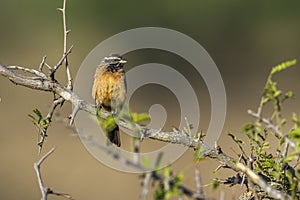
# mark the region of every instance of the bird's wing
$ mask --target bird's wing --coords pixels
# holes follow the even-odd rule
[[[94,77],[94,82],[92,90],[92,95],[95,100],[96,98],[96,96],[98,88],[96,87],[100,86],[96,83],[100,80],[97,79],[100,79],[102,75],[105,71],[106,70],[106,66],[104,65],[99,65],[96,70]]]

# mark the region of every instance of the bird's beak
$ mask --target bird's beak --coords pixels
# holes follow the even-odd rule
[[[128,63],[127,62],[127,61],[123,59],[118,62],[122,64]]]

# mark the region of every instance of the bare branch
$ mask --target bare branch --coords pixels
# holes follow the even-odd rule
[[[36,172],[38,180],[39,185],[42,195],[42,200],[46,200],[47,199],[47,195],[48,191],[47,193],[48,190],[44,185],[40,171],[40,169],[41,165],[46,158],[54,152],[55,148],[52,148],[49,152],[44,155],[37,163],[34,163],[34,168]]]
[[[204,197],[204,192],[202,187],[200,174],[199,170],[196,169],[195,172],[195,179],[197,191],[197,195],[200,197]]]
[[[142,185],[143,185],[143,187],[142,191],[140,195],[140,200],[145,200],[149,191],[149,186],[150,182],[151,174],[152,173],[149,172],[145,173]]]
[[[31,69],[18,66],[9,66],[6,68],[14,70],[18,70],[33,74],[43,78],[46,78],[46,75],[43,73],[34,69]]]
[[[40,171],[40,168],[42,163],[50,154],[54,152],[55,148],[52,148],[49,152],[42,157],[37,163],[34,163],[34,169],[35,169],[38,180],[38,182],[42,196],[41,200],[47,200],[48,190],[49,189],[45,187],[43,181]]]
[[[62,12],[63,20],[63,29],[64,37],[63,35],[64,40],[63,49],[64,54],[68,53],[67,52],[67,37],[70,30],[67,30],[66,15],[66,0],[64,0],[63,3],[63,7],[58,9],[58,10]],[[73,89],[72,83],[72,79],[69,67],[69,65],[67,57],[67,55],[64,60],[65,61],[65,65],[66,69],[68,83],[67,84],[67,88],[71,90]]]
[[[42,60],[39,66],[39,71],[42,72],[43,70],[44,64],[45,66],[46,56],[43,56]]]
[[[265,118],[261,117],[261,115],[259,115],[259,114],[252,111],[253,110],[248,110],[248,114],[249,114],[261,121],[266,124],[268,128],[270,128],[274,130],[276,134],[280,135],[282,138],[283,134],[279,129],[279,127],[275,125],[269,120]]]
[[[62,57],[59,61],[54,67],[51,71],[49,75],[49,76],[53,82],[55,80],[54,75],[55,73],[58,69],[63,63],[64,61],[71,52],[73,47],[73,45],[72,45],[67,52],[64,53]]]
[[[49,124],[48,122],[43,128],[41,132],[41,135],[38,143],[39,149],[39,153],[41,153],[43,145],[47,136],[47,130],[50,125],[50,122],[51,124],[53,114],[57,106],[63,103],[64,101],[65,100],[61,97],[57,98],[59,99],[54,99],[52,104],[47,115],[45,119],[48,120]]]
[[[61,196],[68,199],[72,199],[72,197],[68,194],[55,191],[45,186],[41,175],[40,169],[42,164],[55,150],[55,148],[52,148],[50,151],[43,156],[41,158],[37,163],[34,163],[34,167],[38,180],[38,182],[42,196],[41,200],[47,200],[48,195],[51,194],[59,196]]]

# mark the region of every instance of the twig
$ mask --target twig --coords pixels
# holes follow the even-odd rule
[[[271,121],[267,119],[262,117],[262,116],[257,113],[253,112],[252,110],[248,110],[248,114],[249,114],[261,121],[266,124],[268,128],[270,128],[274,130],[276,134],[280,135],[282,138],[283,134],[279,129],[278,126],[274,125]]]
[[[299,152],[298,147],[297,149],[296,144],[281,132],[278,126],[274,125],[271,121],[265,118],[264,118],[251,110],[248,110],[248,114],[249,114],[254,117],[261,121],[265,124],[266,124],[267,127],[270,128],[275,131],[275,133],[284,138],[284,139],[289,145],[290,146],[296,150],[298,152]]]
[[[76,102],[73,109],[72,114],[70,116],[70,120],[69,124],[70,126],[72,125],[77,114],[80,109],[82,109],[82,105],[83,101],[76,101]]]
[[[268,193],[270,196],[271,197],[276,199],[287,200],[291,199],[292,198],[285,193],[281,191],[279,191],[273,188],[269,185],[261,178],[251,170],[241,163],[238,163],[237,166],[240,170],[247,174],[248,178],[250,179],[256,184],[261,187],[264,191]]]
[[[39,185],[42,195],[42,200],[46,200],[47,198],[48,192],[48,188],[45,187],[43,181],[40,171],[41,164],[42,164],[44,160],[54,152],[55,148],[52,148],[49,152],[44,155],[37,163],[34,163],[34,168],[36,172],[38,180]]]
[[[196,192],[193,191],[184,186],[180,185],[179,187],[178,185],[178,188],[182,193],[183,194],[189,197],[191,197],[197,200],[204,200],[203,198],[199,198],[196,193]],[[165,182],[165,180],[164,176],[161,175],[157,173],[153,172],[152,171],[152,176],[153,180],[157,180],[163,183]],[[174,183],[174,179],[170,178],[168,183],[170,186],[171,187],[173,186],[175,182]]]
[[[67,37],[70,30],[67,30],[66,15],[66,0],[63,1],[63,6],[62,8],[58,8],[58,10],[62,12],[63,20],[63,31],[64,37],[63,35],[64,40],[64,44],[63,46],[64,50],[63,50],[65,55],[67,52]],[[64,60],[65,61],[65,65],[66,69],[68,83],[67,84],[67,88],[71,90],[73,89],[72,83],[72,79],[69,67],[67,56],[66,56]]]
[[[39,148],[38,152],[41,153],[43,145],[47,136],[47,130],[50,125],[50,122],[51,124],[53,114],[57,106],[63,103],[64,101],[65,100],[61,97],[57,98],[59,99],[54,99],[52,104],[47,115],[45,119],[49,121],[48,122],[43,128],[40,135],[41,135],[38,143]]]
[[[64,53],[62,57],[59,61],[53,68],[50,73],[49,76],[53,82],[55,80],[54,75],[55,73],[58,69],[63,63],[64,61],[71,52],[73,47],[73,45],[72,45],[67,52]]]
[[[42,72],[43,70],[44,64],[45,66],[46,56],[43,56],[42,60],[39,66],[39,71]]]
[[[195,172],[195,179],[197,191],[197,195],[202,198],[205,196],[204,193],[203,188],[201,183],[201,179],[199,170],[196,169]]]
[[[248,179],[243,176],[242,177],[239,173],[237,174],[236,175],[236,176],[229,177],[226,179],[220,179],[216,178],[215,180],[225,185],[231,185],[229,186],[239,185],[246,184],[244,185],[248,186]]]
[[[43,73],[34,69],[31,69],[18,66],[9,66],[6,68],[14,70],[18,70],[33,74],[43,78],[46,78],[46,75]]]
[[[149,191],[149,185],[151,176],[151,172],[146,172],[144,176],[145,176],[143,180],[143,187],[142,191],[140,195],[140,200],[145,200],[147,195]]]
[[[73,199],[69,194],[58,192],[51,189],[45,186],[44,184],[40,170],[42,164],[55,150],[55,148],[52,148],[50,151],[43,156],[41,158],[37,163],[34,163],[34,167],[37,177],[39,186],[42,196],[41,200],[47,200],[48,195],[51,194],[64,197],[65,198],[69,199]]]
[[[133,146],[133,153],[134,151],[133,156],[133,161],[137,163],[138,162],[140,161],[140,157],[139,159],[140,153],[140,140],[135,138],[132,139],[134,140],[133,143],[134,143]]]

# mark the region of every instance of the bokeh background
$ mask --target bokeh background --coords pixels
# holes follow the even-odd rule
[[[229,155],[236,156],[234,144],[225,133],[232,132],[243,138],[240,132],[242,125],[252,119],[246,113],[247,109],[257,107],[265,80],[272,66],[289,59],[299,58],[300,48],[300,2],[295,0],[284,1],[173,1],[169,0],[159,1],[107,1],[77,1],[67,1],[67,17],[68,27],[71,31],[68,42],[69,45],[74,44],[73,52],[69,57],[72,73],[74,78],[82,61],[98,43],[111,36],[125,30],[139,27],[150,26],[164,27],[176,30],[188,35],[200,43],[209,53],[219,68],[226,88],[228,104],[226,121],[222,135],[218,143]],[[39,108],[45,115],[51,103],[52,94],[32,90],[14,85],[5,78],[0,76],[0,161],[0,199],[40,199],[40,193],[32,164],[40,158],[37,152],[37,133],[28,116],[34,108]],[[138,199],[141,191],[141,180],[137,174],[120,173],[101,164],[88,153],[74,132],[66,127],[63,122],[54,122],[49,129],[49,136],[44,147],[43,153],[55,146],[57,148],[54,154],[46,160],[42,167],[42,173],[46,185],[56,190],[70,193],[75,199]],[[43,56],[47,54],[47,63],[54,66],[62,55],[62,15],[55,9],[62,6],[62,0],[0,0],[0,63],[7,65],[16,65],[37,68]],[[128,69],[136,65],[151,62],[156,62],[170,65],[182,72],[198,90],[197,95],[200,100],[201,118],[201,130],[205,131],[210,120],[209,105],[209,96],[202,78],[183,72],[187,64],[174,55],[160,51],[147,50],[129,53],[128,58]],[[194,169],[199,169],[208,196],[218,198],[221,190],[225,191],[226,199],[236,199],[240,193],[240,186],[231,188],[225,187],[213,191],[209,185],[211,179],[216,177],[225,178],[235,174],[229,170],[222,170],[213,175],[213,171],[219,164],[211,160],[205,160],[198,163],[193,162],[193,152],[189,150],[180,159],[175,162],[172,169],[176,173],[182,171],[185,175],[184,184],[190,188],[195,190]],[[164,128],[169,129],[178,122],[178,102],[171,100],[173,96],[166,88],[146,86],[135,92],[130,105],[131,109],[138,112],[146,112],[152,103],[162,103],[168,112],[168,119]],[[300,113],[299,82],[300,67],[298,63],[297,66],[281,73],[277,78],[282,89],[293,89],[297,97],[286,104],[284,114],[289,118],[292,112]],[[68,102],[56,115],[56,119],[63,120],[70,114],[71,108]],[[142,144],[146,150],[163,144],[146,140]],[[58,72],[58,79],[64,82],[65,74],[63,69]],[[152,192],[147,197],[152,200]],[[279,144],[273,143],[274,148]]]

